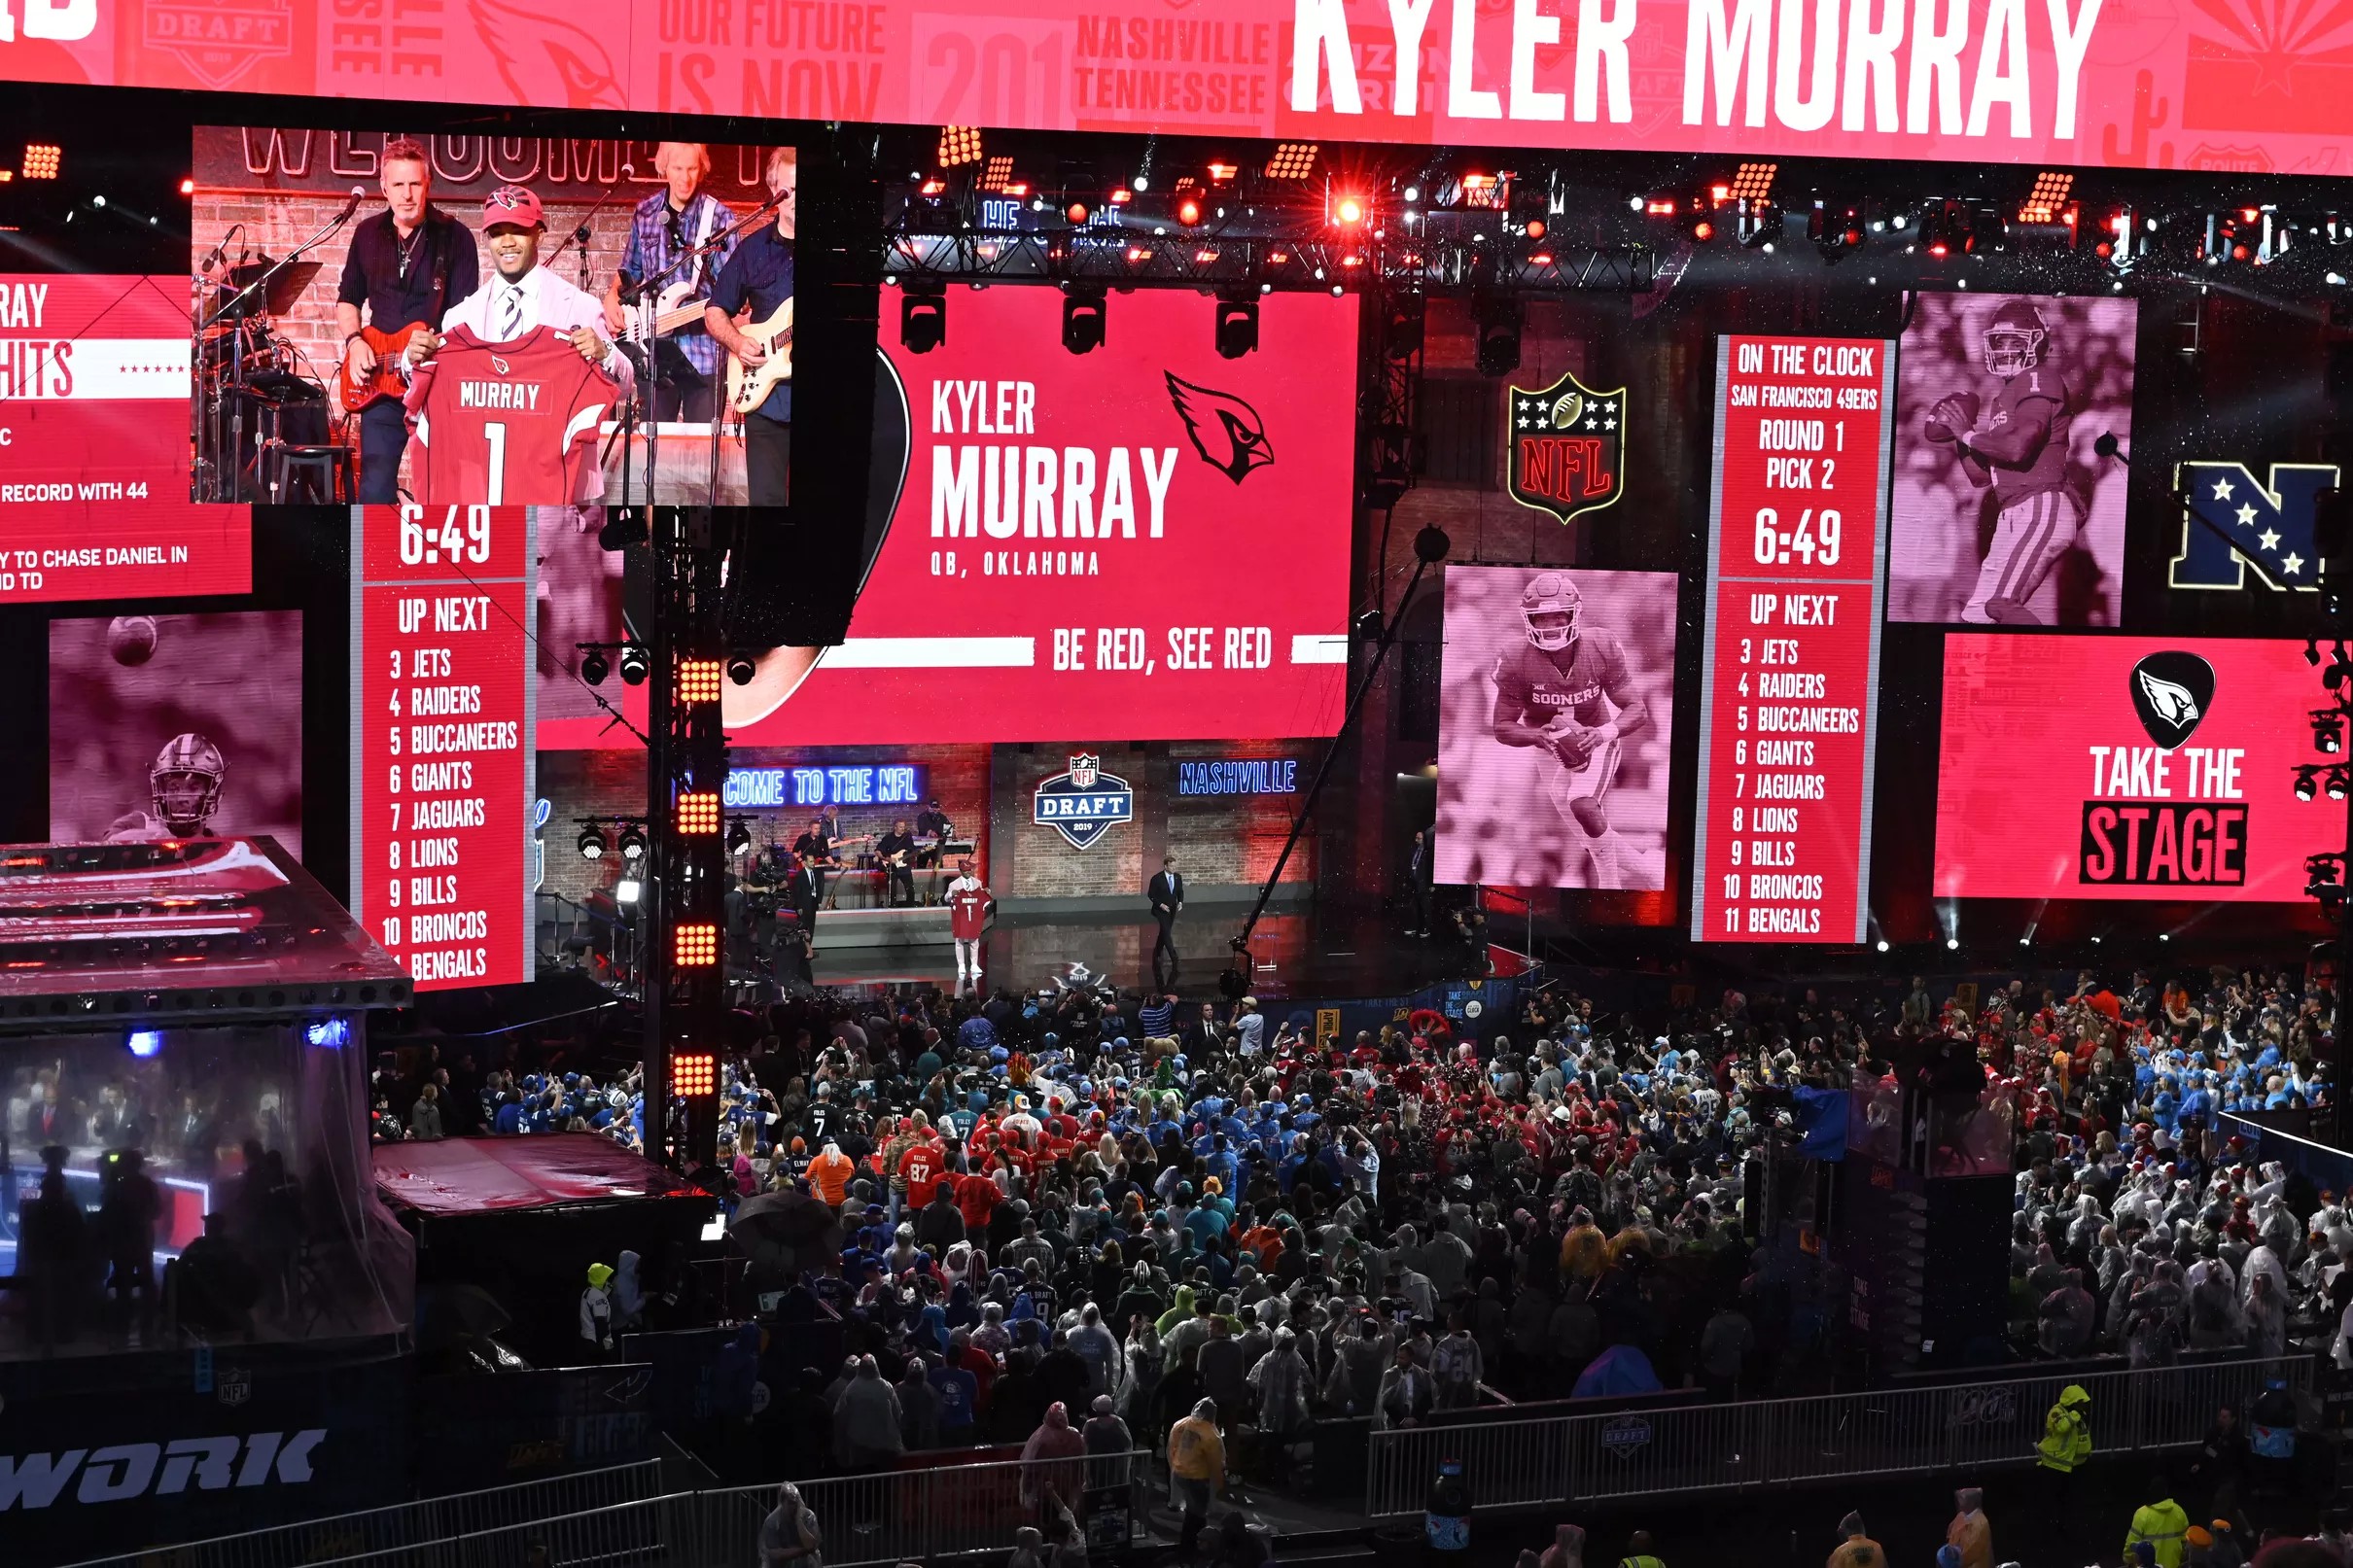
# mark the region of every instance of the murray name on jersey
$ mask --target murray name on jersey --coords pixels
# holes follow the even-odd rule
[[[457,382],[457,403],[459,407],[505,411],[537,412],[542,406],[543,386],[539,382],[464,378]]]

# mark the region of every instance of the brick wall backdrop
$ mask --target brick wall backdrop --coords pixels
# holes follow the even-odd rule
[[[546,836],[546,873],[542,890],[581,902],[591,891],[609,891],[621,873],[617,856],[609,854],[598,862],[583,861],[577,850],[579,817],[643,816],[646,798],[646,761],[641,749],[540,752],[538,758],[539,794],[552,805]],[[980,834],[978,850],[986,874],[990,749],[982,746],[942,746],[884,749],[860,748],[733,748],[729,764],[740,769],[882,762],[921,766],[927,791],[935,794],[960,831]],[[796,808],[753,811],[755,840],[764,843],[772,836],[788,844],[800,830],[808,813]],[[846,834],[885,833],[898,807],[846,808],[840,814]]]
[[[1179,855],[1179,869],[1194,889],[1257,886],[1271,870],[1324,744],[1319,741],[999,746],[993,765],[995,866],[993,888],[1001,899],[1116,898],[1141,902],[1144,884],[1171,848]],[[1099,753],[1104,771],[1127,780],[1136,794],[1135,817],[1082,852],[1032,820],[1032,800],[1038,782],[1065,770],[1070,754],[1081,750]],[[1196,759],[1295,759],[1300,795],[1177,796],[1177,763]],[[1284,867],[1283,885],[1305,887],[1314,883],[1317,857],[1312,827]]]

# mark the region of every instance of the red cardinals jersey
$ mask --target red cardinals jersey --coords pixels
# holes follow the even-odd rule
[[[412,436],[412,473],[416,498],[421,504],[562,505],[585,500],[597,468],[596,436],[613,399],[614,382],[551,328],[540,328],[511,342],[491,346],[462,326],[448,332],[437,354],[418,369],[405,400]]]
[[[1987,463],[1999,505],[2005,508],[2039,493],[2066,490],[2073,397],[2059,367],[2047,362],[2001,381],[1980,425],[1988,432],[2022,424],[2037,432],[2022,457],[2015,466]]]
[[[961,941],[978,940],[983,937],[988,906],[992,898],[987,889],[975,881],[960,879],[950,887],[946,899],[950,910],[953,939]]]
[[[1586,626],[1569,648],[1553,653],[1524,642],[1498,656],[1492,673],[1504,714],[1516,714],[1519,723],[1539,727],[1565,712],[1583,725],[1605,723],[1612,714],[1604,693],[1624,687],[1629,679],[1627,658],[1613,631]]]

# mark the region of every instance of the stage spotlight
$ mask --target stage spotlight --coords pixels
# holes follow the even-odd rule
[[[1506,375],[1519,367],[1521,357],[1522,302],[1517,296],[1483,294],[1474,296],[1474,315],[1478,331],[1476,361],[1480,373],[1491,376]]]
[[[1317,152],[1317,144],[1311,142],[1280,142],[1265,169],[1266,178],[1278,180],[1305,180],[1313,170]]]
[[[2293,789],[2298,798],[2302,801],[2309,801],[2315,798],[2317,791],[2317,777],[2319,770],[2315,765],[2303,765],[2297,768]]]
[[[753,837],[746,823],[740,819],[730,822],[725,839],[725,850],[732,856],[739,856],[748,853],[753,843]]]
[[[1106,305],[1105,291],[1099,286],[1071,285],[1066,295],[1063,311],[1062,339],[1064,348],[1073,354],[1084,354],[1103,346],[1106,340]]]
[[[590,647],[582,655],[579,666],[579,673],[582,679],[591,686],[601,685],[611,670],[608,659],[602,648]]]
[[[617,837],[616,846],[623,860],[633,864],[644,859],[648,846],[644,830],[633,822],[623,826]]]
[[[721,801],[717,791],[683,791],[677,799],[676,812],[677,830],[681,836],[719,836],[721,823]]]
[[[1069,224],[1074,227],[1083,226],[1089,222],[1093,214],[1093,209],[1090,203],[1083,199],[1071,199],[1065,209],[1065,216]]]
[[[1549,230],[1546,220],[1540,217],[1531,217],[1526,221],[1525,229],[1526,237],[1531,241],[1541,240]]]
[[[642,881],[636,877],[624,876],[616,881],[614,890],[614,896],[616,903],[627,906],[633,906],[639,903],[642,895]]]
[[[1957,937],[1948,937],[1946,940],[1946,946],[1949,951],[1956,951],[1959,945]]]
[[[729,658],[726,665],[727,679],[734,684],[739,686],[748,685],[755,678],[757,666],[755,660],[747,654],[738,653]]]
[[[1883,937],[1877,940],[1875,944],[1876,951],[1879,953],[1887,953],[1890,949],[1890,943]]]
[[[910,283],[902,293],[900,306],[902,346],[913,354],[926,354],[939,347],[946,339],[944,285],[933,282]]]
[[[2347,769],[2341,766],[2328,769],[2325,790],[2332,802],[2343,802],[2353,790],[2353,780],[2349,780]]]
[[[162,1047],[162,1038],[160,1032],[156,1030],[133,1030],[127,1035],[126,1045],[131,1055],[142,1060],[151,1059],[158,1055]]]
[[[943,168],[954,168],[983,162],[983,140],[981,128],[974,126],[949,125],[942,127],[937,144],[937,164]]]
[[[1259,341],[1259,308],[1256,295],[1252,292],[1228,296],[1221,293],[1215,302],[1214,338],[1217,353],[1224,359],[1238,359],[1255,350]]]
[[[2045,171],[2037,174],[2031,192],[2019,207],[2018,221],[2023,225],[2051,225],[2062,222],[2075,175],[2066,171]]]
[[[1179,224],[1188,226],[1197,226],[1202,220],[1202,208],[1199,200],[1189,195],[1179,199],[1175,208],[1175,216]]]
[[[59,177],[61,162],[61,148],[55,145],[32,143],[25,146],[21,166],[22,177],[28,180],[54,180]]]
[[[195,189],[195,183],[192,177],[183,177],[180,183],[180,193],[184,196],[193,196]]]
[[[1351,226],[1360,224],[1365,216],[1365,209],[1362,202],[1353,195],[1345,195],[1338,200],[1333,211],[1339,225]]]
[[[601,826],[591,823],[583,828],[578,842],[579,852],[583,859],[593,862],[602,858],[608,850],[607,842]]]
[[[1703,243],[1712,240],[1715,233],[1714,224],[1706,218],[1699,218],[1694,221],[1691,226],[1691,236],[1695,241]]]
[[[624,682],[630,685],[642,685],[650,675],[650,657],[647,649],[640,644],[630,643],[622,647],[619,663],[619,673]]]
[[[2308,637],[2303,649],[2303,658],[2308,665],[2317,668],[2321,662],[2321,655],[2315,639]]]
[[[2343,749],[2343,731],[2340,717],[2334,709],[2313,710],[2310,716],[2314,747],[2325,754],[2335,754]]]
[[[1726,194],[1730,200],[1764,202],[1769,200],[1777,170],[1777,162],[1751,161],[1739,164]]]

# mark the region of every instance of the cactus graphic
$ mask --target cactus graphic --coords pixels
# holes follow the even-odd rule
[[[2151,108],[2154,86],[2152,73],[2144,68],[2136,73],[2133,108],[2133,122],[2128,149],[2119,150],[2119,126],[2112,122],[2102,128],[2102,149],[2104,160],[2111,165],[2125,164],[2150,167],[2148,132],[2164,124],[2169,111],[2168,100],[2160,97]],[[2160,142],[2155,167],[2172,167],[2173,147],[2170,141]]]

